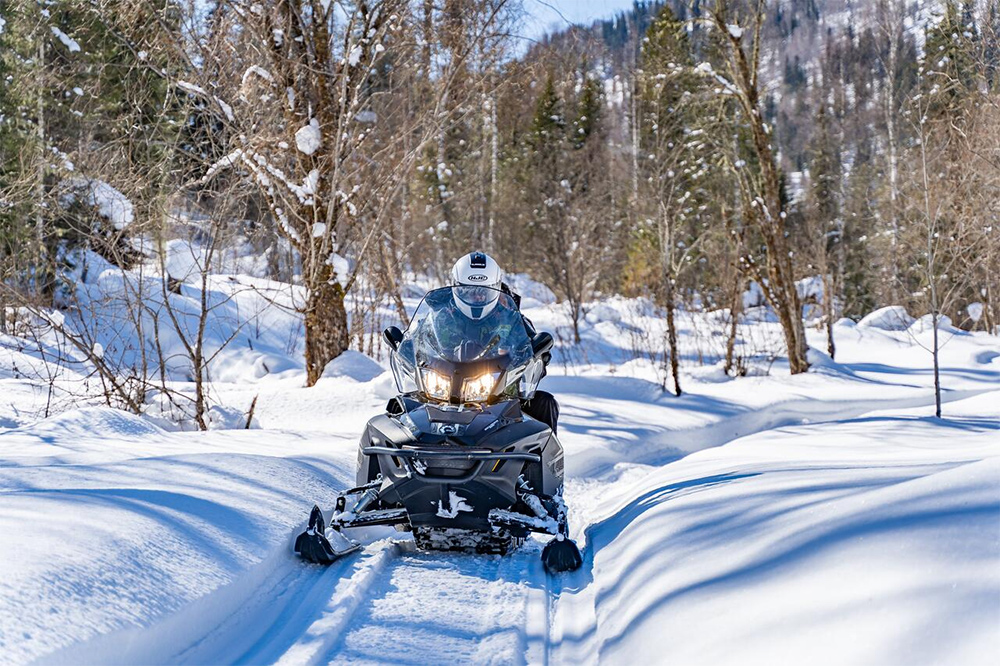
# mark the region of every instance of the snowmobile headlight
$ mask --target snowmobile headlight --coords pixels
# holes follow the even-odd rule
[[[480,376],[465,380],[463,384],[462,396],[463,402],[485,402],[491,394],[497,378],[492,373],[487,373]]]
[[[451,393],[451,380],[447,377],[433,370],[428,369],[424,369],[422,375],[424,390],[430,397],[441,400],[449,400]]]

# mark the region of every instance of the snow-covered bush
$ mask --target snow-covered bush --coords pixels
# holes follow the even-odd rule
[[[874,311],[862,318],[858,323],[859,327],[876,329],[890,331],[901,331],[905,330],[914,322],[914,318],[910,315],[903,306],[894,305],[884,307]]]

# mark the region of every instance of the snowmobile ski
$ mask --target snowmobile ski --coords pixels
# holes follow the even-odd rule
[[[360,545],[350,541],[336,530],[332,533],[337,535],[337,548],[328,538],[325,520],[319,506],[315,504],[311,512],[307,529],[297,537],[294,546],[294,551],[304,559],[308,561],[320,564],[330,564],[345,555],[360,549]]]

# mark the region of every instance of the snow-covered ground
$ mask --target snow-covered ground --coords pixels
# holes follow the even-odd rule
[[[753,313],[740,329],[748,376],[728,379],[715,361],[719,346],[704,315],[681,317],[684,396],[663,393],[655,353],[661,323],[646,303],[614,298],[592,305],[578,346],[569,342],[566,316],[544,288],[525,284],[527,312],[539,328],[555,330],[562,344],[543,384],[561,402],[571,526],[586,559],[581,571],[552,578],[543,573],[535,540],[508,557],[418,553],[404,535],[373,531],[368,548],[325,568],[297,561],[289,549],[313,502],[326,506],[353,478],[358,434],[394,391],[392,380],[374,361],[353,351],[334,362],[316,388],[305,389],[296,345],[286,342],[295,317],[235,303],[263,320],[216,361],[213,403],[242,414],[256,395],[255,429],[178,432],[163,421],[89,404],[71,409],[64,398],[49,419],[38,418],[49,394],[45,382],[24,377],[39,357],[5,335],[0,360],[0,663],[88,663],[675,663],[988,664],[1000,653],[1000,338],[945,329],[942,362],[945,419],[934,419],[926,325],[837,324],[837,362],[814,350],[810,373],[790,378],[774,354],[777,329],[764,312]],[[811,330],[812,347],[825,350],[825,337]]]

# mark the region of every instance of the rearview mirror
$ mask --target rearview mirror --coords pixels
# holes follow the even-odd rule
[[[390,326],[383,330],[383,337],[387,343],[394,351],[398,349],[399,345],[402,343],[404,336],[403,332],[396,326]]]
[[[538,332],[532,339],[532,345],[533,353],[536,357],[551,350],[554,345],[554,340],[551,334],[547,332]]]

